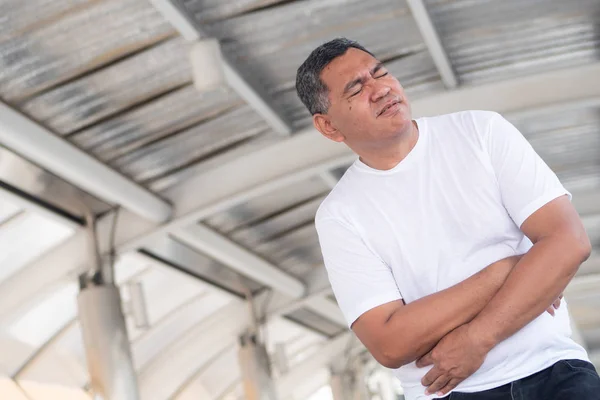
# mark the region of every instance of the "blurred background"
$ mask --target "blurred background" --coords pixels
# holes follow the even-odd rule
[[[358,41],[382,60],[408,91],[416,118],[468,109],[497,110],[518,127],[571,192],[595,249],[566,291],[574,338],[586,348],[598,368],[600,362],[600,3],[595,0],[0,0],[0,399],[25,400],[74,399],[213,400],[261,399],[278,400],[402,400],[400,383],[374,361],[347,328],[327,282],[313,221],[317,207],[355,158],[344,146],[328,142],[312,129],[310,116],[295,94],[295,71],[314,47],[341,35]]]

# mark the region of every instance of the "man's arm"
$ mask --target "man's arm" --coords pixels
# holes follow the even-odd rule
[[[565,195],[550,202],[531,215],[524,223],[521,228],[535,245],[519,261],[502,287],[477,317],[469,324],[471,332],[482,341],[484,345],[490,348],[512,335],[541,314],[565,288],[575,274],[579,267],[590,255],[591,245],[582,223],[576,211]]]
[[[441,338],[459,326],[471,321],[484,307],[500,288],[520,257],[510,257],[493,264],[464,281],[447,289],[420,299],[406,305],[400,300],[385,304],[368,311],[360,316],[352,325],[352,329],[378,362],[389,368],[397,368],[413,361],[430,351]]]
[[[480,367],[487,353],[497,344],[515,333],[542,313],[563,291],[576,272],[579,266],[589,257],[591,246],[579,217],[567,197],[563,196],[550,202],[532,214],[523,224],[522,229],[535,245],[517,263],[502,286],[477,316],[471,321],[448,334],[428,353],[417,361],[417,366],[435,365],[422,379],[422,384],[427,388],[426,393],[436,393],[441,396],[448,393]]]

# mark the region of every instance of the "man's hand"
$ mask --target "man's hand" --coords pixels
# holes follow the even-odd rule
[[[562,293],[546,311],[547,312],[551,315],[554,316],[555,314],[555,309],[557,309],[560,307],[561,301],[563,297],[563,295]]]
[[[426,394],[435,394],[442,396],[453,390],[456,386],[480,368],[487,354],[491,348],[480,341],[470,333],[468,323],[457,328],[444,337],[440,341],[432,350],[417,361],[416,365],[420,368],[430,365],[435,365],[424,377],[421,382],[426,388]]]
[[[491,347],[480,342],[470,334],[467,323],[457,328],[441,339],[432,350],[417,361],[416,365],[420,368],[431,365],[435,365],[425,376],[422,380],[423,386],[427,387],[426,394],[437,393],[438,397],[445,395],[477,370],[482,364]],[[563,294],[545,311],[554,316],[555,310],[559,308]]]

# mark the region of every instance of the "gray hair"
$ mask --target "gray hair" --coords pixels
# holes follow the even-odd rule
[[[328,98],[329,89],[321,79],[320,74],[327,65],[336,58],[345,54],[349,48],[355,48],[363,51],[369,54],[374,55],[361,45],[354,41],[344,38],[336,38],[318,47],[314,50],[297,70],[296,81],[296,89],[299,97],[312,115],[319,113],[326,114],[330,105]]]

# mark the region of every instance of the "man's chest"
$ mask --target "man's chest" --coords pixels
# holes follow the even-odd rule
[[[398,180],[389,179],[364,191],[362,198],[363,203],[355,212],[356,223],[366,243],[394,272],[397,281],[405,285],[410,284],[416,294],[433,293],[468,277],[485,267],[490,251],[495,252],[502,246],[509,252],[511,246],[516,247],[522,235],[504,208],[501,196],[493,174],[484,168],[468,171],[466,164],[445,168],[443,163],[434,163],[412,175]],[[359,212],[360,208],[369,212]]]

